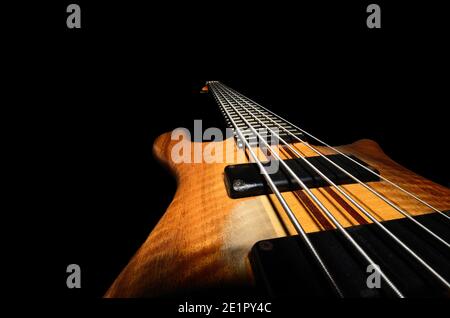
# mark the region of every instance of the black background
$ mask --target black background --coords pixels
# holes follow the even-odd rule
[[[34,251],[43,259],[49,273],[45,278],[47,291],[35,294],[67,298],[100,297],[147,236],[170,202],[176,188],[175,180],[151,156],[152,141],[159,135],[178,127],[190,127],[195,119],[204,119],[204,127],[222,125],[214,98],[197,93],[206,80],[220,80],[333,145],[348,143],[363,138],[375,139],[389,156],[406,167],[449,187],[445,150],[448,145],[448,78],[448,52],[444,10],[436,3],[386,2],[376,1],[382,7],[382,30],[368,30],[365,24],[367,1],[310,1],[295,3],[280,1],[263,4],[259,1],[229,1],[217,2],[191,1],[187,4],[146,2],[77,1],[82,10],[82,30],[68,30],[65,25],[67,1],[25,6],[12,28],[24,28],[24,37],[12,37],[19,50],[18,72],[12,81],[27,91],[16,94],[16,101],[25,117],[38,126],[27,138],[38,141],[39,146],[32,155],[39,160],[37,175],[31,186],[43,192],[35,204],[44,213],[30,220],[46,223],[37,230],[45,239],[45,248]],[[65,286],[65,267],[75,262],[82,267],[82,290],[68,290]]]

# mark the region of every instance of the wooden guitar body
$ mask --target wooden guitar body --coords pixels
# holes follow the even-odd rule
[[[236,147],[233,138],[214,143],[198,143],[197,147],[215,146],[238,160],[225,163],[174,163],[171,157],[172,148],[179,140],[172,140],[169,132],[159,137],[154,144],[154,155],[173,172],[177,179],[178,186],[174,199],[157,225],[106,293],[104,297],[155,297],[230,286],[252,286],[254,281],[248,258],[251,247],[260,240],[297,234],[273,194],[232,200],[227,194],[224,182],[224,169],[227,165],[248,162],[242,150]],[[450,210],[450,190],[432,182],[404,168],[389,158],[376,143],[370,140],[361,140],[352,144],[338,147],[340,151],[357,157],[379,170],[380,174],[405,189],[413,193],[436,208],[445,211]],[[312,232],[326,230],[333,226],[302,191],[282,193],[300,221],[306,232]],[[311,190],[346,228],[370,221],[356,208],[345,198],[332,188],[319,188]],[[379,220],[384,221],[403,217],[400,213],[359,184],[343,185],[353,197]],[[411,215],[429,214],[432,210],[384,181],[367,183]],[[291,144],[306,157],[318,156],[303,144]],[[280,146],[279,153],[284,158],[289,158],[286,149]],[[325,154],[333,154],[328,148],[314,146]],[[191,146],[192,156],[195,148],[193,142]]]

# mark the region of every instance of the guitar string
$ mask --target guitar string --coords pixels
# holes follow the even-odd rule
[[[281,128],[294,138],[321,156],[326,160],[343,172],[348,176],[360,184],[369,191],[385,202],[422,229],[432,236],[437,240],[448,248],[450,247],[449,243],[448,243],[438,235],[429,229],[421,223],[414,218],[413,218],[411,214],[404,210],[371,187],[361,181],[346,170],[325,156],[318,150],[304,141],[284,127],[280,126]],[[354,160],[350,157],[337,150],[335,151],[344,156],[357,164],[373,174],[379,176],[382,180],[386,179],[358,162]],[[250,101],[278,117],[279,119],[284,120],[284,119],[269,111],[259,104],[249,99]],[[230,90],[243,97],[248,99],[248,98],[241,94],[230,88]],[[298,127],[292,124],[287,121],[284,121],[293,127],[298,129]],[[448,218],[442,211],[437,211],[442,215]],[[336,148],[326,146],[334,150]],[[267,115],[266,117],[270,119]],[[300,131],[305,132],[300,129]],[[252,108],[256,109],[255,107]]]
[[[301,128],[297,126],[280,116],[274,113],[268,109],[256,102],[247,98],[247,97],[231,88],[219,82],[221,86],[222,85],[236,94],[251,101],[255,105],[266,111],[281,120],[290,125],[294,128],[307,135],[318,142],[326,147],[331,149],[342,156],[363,168],[372,174],[380,178],[384,181],[395,187],[404,193],[410,196],[419,202],[433,210],[441,215],[450,221],[450,216],[444,213],[435,207],[428,203],[409,191],[396,184],[380,174],[370,169],[352,158],[339,150],[316,137]],[[395,208],[393,203],[388,200],[382,199],[388,204]],[[293,134],[288,130],[285,130],[289,133],[295,138],[299,138]],[[403,214],[406,211],[398,211]]]
[[[405,211],[389,200],[374,189],[370,187],[346,170],[325,156],[324,154],[314,147],[310,145],[303,140],[275,121],[263,113],[246,101],[246,99],[256,104],[258,104],[243,95],[222,84],[227,90],[240,95],[242,100],[248,105],[263,115],[289,134],[294,138],[322,157],[328,162],[343,172],[372,193],[394,208],[403,215],[409,219],[448,248],[450,248],[450,244],[443,239],[418,221],[409,213]],[[369,171],[373,170],[368,169]],[[362,165],[364,167],[367,169],[366,167]]]
[[[295,180],[305,191],[310,197],[321,209],[328,217],[333,223],[339,231],[353,246],[357,251],[369,264],[376,265],[374,261],[371,258],[357,242],[353,239],[332,214],[301,180],[283,160],[273,151],[273,155],[284,167]],[[211,83],[213,90],[216,94],[220,94],[223,100],[227,102],[229,106],[233,109],[235,113],[239,115],[242,119],[263,144],[270,149],[270,145],[266,141],[254,128],[248,121],[232,104],[229,100],[225,97],[220,88],[216,88],[214,91],[214,83]],[[378,271],[380,275],[388,285],[392,289],[396,295],[403,298],[403,294],[399,290],[385,274],[380,268]]]
[[[383,231],[405,250],[423,266],[438,280],[446,287],[450,290],[450,283],[448,282],[424,260],[395,235],[376,219],[369,211],[354,200],[341,186],[337,185],[330,179],[319,169],[315,165],[311,163],[302,155],[275,132],[271,129],[258,118],[243,106],[241,102],[240,102],[228,93],[227,97],[234,100],[241,108],[254,118],[274,136],[290,149],[295,155],[309,166],[315,171],[329,184],[333,187],[347,199],[352,203]]]
[[[273,156],[281,163],[286,170],[295,180],[328,217],[336,227],[340,233],[344,236],[363,258],[376,269],[376,264],[360,245],[356,242],[333,215],[311,191],[303,182],[292,170],[279,156],[276,152],[272,152]],[[234,111],[237,115],[238,114],[251,130],[266,147],[270,148],[270,145],[266,141],[245,118],[223,95],[220,88],[216,87],[216,83],[212,82],[211,85],[214,93],[221,94],[222,97]],[[404,298],[404,296],[391,280],[387,276],[382,270],[378,268],[378,272],[387,284],[399,298]],[[242,142],[246,141],[245,138]],[[228,110],[226,114],[229,114]]]
[[[339,297],[343,298],[343,294],[336,282],[334,278],[310,240],[302,226],[278,189],[256,154],[244,136],[229,112],[221,98],[217,94],[217,92],[213,89],[214,96],[219,104],[227,114],[234,127],[236,132],[242,140],[242,141],[245,146],[249,151],[251,156],[256,163],[272,191],[275,195],[282,206],[297,232],[303,240],[308,249],[321,268],[336,291]]]

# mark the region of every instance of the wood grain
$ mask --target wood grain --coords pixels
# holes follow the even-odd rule
[[[249,198],[231,199],[227,196],[223,178],[224,167],[229,164],[247,162],[243,151],[236,148],[231,138],[220,143],[220,151],[214,155],[226,154],[231,160],[227,163],[174,163],[171,159],[172,148],[177,141],[171,140],[171,133],[165,133],[154,142],[154,155],[174,173],[178,181],[178,187],[174,199],[157,225],[106,293],[104,297],[152,297],[205,288],[215,288],[223,286],[246,286],[254,284],[247,256],[255,241],[296,233],[273,194]],[[378,169],[382,175],[441,210],[450,210],[450,190],[434,183],[406,169],[387,157],[375,142],[368,140],[361,140],[352,144],[337,148],[343,152],[354,155]],[[370,221],[355,207],[332,188],[319,188],[311,190],[333,214],[343,226],[347,227]],[[307,197],[302,191],[283,193],[307,233],[329,229],[331,223]],[[343,186],[353,197],[379,220],[384,221],[403,217],[402,215],[359,184]],[[430,209],[385,182],[370,182],[370,186],[413,215],[431,213]],[[303,144],[293,144],[305,156],[317,156]],[[195,147],[212,147],[212,143],[196,143]],[[286,149],[280,148],[279,153],[285,159],[288,155]],[[334,153],[325,148],[316,147],[325,153]],[[349,214],[349,207],[360,215]],[[191,149],[193,155],[194,148],[193,143]]]

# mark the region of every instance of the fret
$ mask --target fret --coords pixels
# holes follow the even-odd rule
[[[258,140],[248,125],[257,130],[260,130],[262,138],[271,138],[273,133],[268,131],[271,130],[278,129],[278,136],[284,139],[291,139],[291,133],[299,137],[303,137],[305,136],[291,125],[280,118],[261,108],[251,100],[245,98],[234,96],[234,99],[226,95],[222,96],[215,96],[221,103],[220,109],[225,119],[227,126],[232,128],[239,147],[242,147],[242,143],[237,136],[235,128],[232,124],[233,121],[238,129],[241,130],[243,136],[252,146],[259,145]],[[249,105],[252,107],[245,107],[245,105]]]
[[[225,119],[227,126],[232,129],[237,141],[238,147],[242,147],[243,145],[236,133],[235,128],[232,124],[233,121],[250,145],[255,146],[259,145],[258,140],[248,125],[257,130],[261,130],[261,137],[270,139],[273,133],[267,131],[278,129],[278,136],[289,141],[293,138],[291,134],[304,139],[304,135],[290,124],[280,118],[261,108],[251,100],[239,97],[234,97],[235,100],[226,96],[216,96],[221,103],[220,109]],[[245,105],[251,105],[251,107],[245,107]]]

